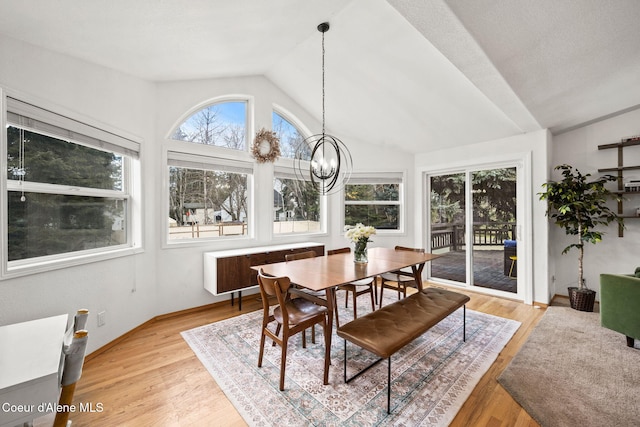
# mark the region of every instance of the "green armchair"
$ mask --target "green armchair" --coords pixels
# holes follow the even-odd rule
[[[634,339],[640,339],[640,278],[633,275],[600,274],[600,314],[602,326],[624,334],[627,339],[627,344],[630,348],[634,346]]]

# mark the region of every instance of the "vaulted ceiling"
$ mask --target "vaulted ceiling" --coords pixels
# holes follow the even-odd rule
[[[155,82],[255,75],[264,75],[312,114],[321,118],[321,34],[315,29],[320,22],[329,21],[332,27],[326,34],[326,117],[328,129],[348,143],[349,138],[413,152],[421,152],[505,137],[546,128],[556,134],[596,120],[640,107],[640,2],[636,0],[262,0],[103,0],[3,0],[0,4],[0,37],[10,37]]]

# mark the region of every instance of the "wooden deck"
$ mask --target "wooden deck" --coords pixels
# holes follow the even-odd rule
[[[504,253],[502,249],[499,250],[478,250],[474,251],[474,286],[499,290],[512,293],[517,293],[517,279],[508,277],[508,265],[506,272],[504,264]],[[438,259],[431,261],[431,276],[435,279],[439,278],[464,283],[466,282],[465,251],[452,251],[444,254]]]

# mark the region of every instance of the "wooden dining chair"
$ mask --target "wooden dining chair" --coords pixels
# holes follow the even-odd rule
[[[317,304],[329,308],[329,303],[326,298],[333,298],[333,304],[336,322],[336,326],[339,327],[340,325],[337,307],[335,303],[335,290],[333,289],[329,291],[314,291],[300,286],[294,283],[295,289],[291,292],[295,294],[302,293],[311,297],[310,299]],[[285,255],[285,261],[291,261],[316,257],[317,253],[314,251],[305,251],[301,252],[295,253]],[[312,343],[315,343],[315,329],[312,327]]]
[[[258,281],[263,304],[263,318],[258,363],[258,367],[262,367],[265,341],[267,336],[281,347],[281,360],[279,389],[284,391],[284,382],[288,341],[290,337],[305,330],[313,325],[321,324],[324,332],[325,346],[324,375],[323,382],[328,385],[328,375],[330,359],[330,336],[331,332],[328,327],[328,309],[309,300],[304,297],[290,298],[292,286],[289,277],[273,277],[265,276],[261,268],[258,274]],[[274,309],[272,315],[270,312],[269,297],[277,297],[278,304]],[[273,321],[277,322],[276,331],[272,332],[269,328],[269,324]]]
[[[384,288],[397,290],[398,294],[398,300],[401,297],[406,298],[407,287],[418,287],[413,273],[412,268],[405,268],[403,269],[381,274],[380,296],[379,303],[380,308],[382,305]],[[393,248],[397,251],[411,251],[420,253],[424,253],[426,251],[421,248],[411,248],[400,246]],[[394,283],[397,285],[393,286],[389,283]]]
[[[352,294],[353,304],[354,319],[357,319],[357,297],[363,295],[370,295],[372,306],[372,311],[375,311],[375,304],[374,289],[375,277],[363,279],[339,286],[337,290],[342,290],[346,291],[345,296],[345,307],[348,308],[349,294],[350,292]],[[327,255],[331,256],[331,255],[343,253],[350,253],[351,249],[347,247],[327,251]]]

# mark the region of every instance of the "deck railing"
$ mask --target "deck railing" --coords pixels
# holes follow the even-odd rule
[[[491,223],[473,223],[473,246],[486,246],[503,245],[504,241],[515,239],[515,230],[516,224],[512,222],[495,222]],[[465,244],[465,228],[464,224],[436,224],[431,226],[431,250],[436,249],[449,248],[452,250],[460,250]]]

